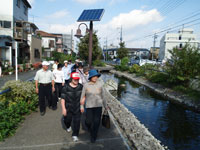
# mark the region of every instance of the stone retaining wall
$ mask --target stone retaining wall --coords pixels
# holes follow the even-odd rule
[[[192,109],[198,112],[200,112],[200,102],[196,100],[193,100],[187,96],[176,92],[168,88],[166,88],[161,85],[154,83],[152,83],[145,79],[141,77],[137,77],[133,74],[130,74],[125,72],[121,72],[113,70],[110,71],[110,72],[119,76],[125,77],[126,78],[132,81],[145,86],[151,89],[158,94],[164,97],[174,103],[177,103]]]
[[[110,107],[110,111],[116,120],[119,126],[125,135],[128,139],[130,144],[131,144],[132,149],[143,150],[163,150],[165,149],[160,143],[148,130],[144,125],[140,123],[134,115],[122,104],[114,97],[107,91],[106,92],[106,96],[105,94],[108,104],[109,109]]]

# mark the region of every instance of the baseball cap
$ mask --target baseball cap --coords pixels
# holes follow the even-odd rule
[[[66,61],[65,59],[64,63],[68,63],[67,59]]]
[[[78,72],[75,72],[71,73],[71,78],[77,80],[81,79],[80,78],[80,76]]]
[[[49,66],[49,63],[47,61],[43,61],[42,64],[43,65]]]

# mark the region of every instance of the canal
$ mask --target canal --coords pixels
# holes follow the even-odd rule
[[[184,108],[180,105],[174,104],[167,100],[159,96],[144,86],[135,83],[124,78],[117,77],[112,74],[107,74],[103,73],[101,77],[104,81],[111,79],[115,80],[118,84],[117,99],[135,115],[139,119],[141,123],[145,125],[153,135],[171,150],[200,150],[200,114]],[[123,84],[126,86],[119,86]]]

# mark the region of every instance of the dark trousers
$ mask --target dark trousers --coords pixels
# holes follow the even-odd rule
[[[66,127],[69,128],[71,126],[72,128],[72,132],[73,130],[72,136],[78,136],[79,134],[80,127],[81,113],[74,114],[71,112],[67,112],[67,116],[64,116],[64,122]]]
[[[97,137],[97,135],[99,127],[101,121],[102,107],[97,107],[93,108],[86,108],[86,118],[85,123],[88,128],[90,132],[91,138],[92,138],[96,139]]]
[[[51,84],[45,85],[40,84],[39,87],[39,102],[40,112],[44,112],[46,108],[45,102],[45,98],[47,99],[49,107],[50,106],[52,106],[52,88]]]
[[[61,97],[62,85],[62,83],[55,83],[55,90],[53,94],[52,106],[53,108],[57,107],[58,97]]]

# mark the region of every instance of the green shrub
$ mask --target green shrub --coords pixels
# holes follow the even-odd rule
[[[0,96],[0,141],[9,136],[14,134],[17,127],[20,122],[24,119],[24,115],[28,114],[32,111],[35,111],[37,107],[38,100],[38,96],[35,92],[34,84],[30,82],[14,81],[9,81],[3,86],[2,90],[9,89],[10,87],[11,91]]]
[[[169,77],[168,75],[161,72],[157,72],[153,71],[152,73],[145,77],[148,79],[152,82],[157,83],[162,83],[160,84],[167,82],[167,81]]]
[[[140,66],[136,64],[132,65],[129,69],[129,72],[132,73],[139,73],[140,71]]]
[[[105,65],[105,63],[100,60],[97,60],[93,61],[93,63],[94,66],[104,67]]]

